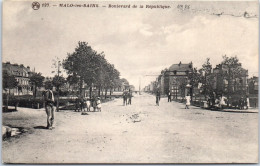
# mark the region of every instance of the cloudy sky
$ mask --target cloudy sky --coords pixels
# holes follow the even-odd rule
[[[138,89],[140,77],[142,86],[147,85],[151,81],[155,80],[156,76],[145,76],[159,74],[161,70],[179,62],[186,63],[193,62],[194,66],[200,68],[208,56],[214,66],[222,61],[222,55],[234,56],[236,55],[242,63],[243,67],[249,70],[249,76],[258,76],[258,6],[257,1],[251,2],[161,2],[112,2],[111,4],[131,4],[143,5],[156,4],[169,5],[171,9],[126,9],[96,8],[64,8],[54,7],[35,10],[31,9],[31,2],[15,1],[17,2],[5,1],[3,7],[3,62],[9,61],[12,63],[24,64],[35,68],[36,72],[40,72],[45,76],[51,76],[52,67],[52,60],[56,57],[62,59],[66,58],[67,53],[72,53],[77,45],[77,41],[86,41],[98,52],[104,52],[109,62],[113,64],[120,72],[122,77],[127,79]],[[190,10],[181,10],[176,7],[179,5],[190,5]],[[250,18],[242,17],[245,11],[249,14]],[[109,2],[99,3],[107,6]],[[60,4],[57,1],[50,4]]]

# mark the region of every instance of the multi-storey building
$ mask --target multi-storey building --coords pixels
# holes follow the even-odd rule
[[[3,73],[8,73],[6,74],[12,75],[14,76],[18,83],[18,85],[16,88],[10,89],[10,93],[14,95],[25,95],[27,94],[32,95],[32,87],[29,82],[29,76],[31,75],[31,71],[29,66],[25,67],[23,64],[17,65],[19,64],[12,64],[9,62],[5,62],[7,63],[2,63],[2,67]],[[3,93],[6,93],[4,90]]]
[[[258,94],[258,77],[253,76],[252,78],[248,79],[249,93],[250,94]]]
[[[189,81],[188,78],[188,74],[193,72],[192,71],[193,66],[192,62],[187,64],[183,64],[180,62],[179,64],[175,64],[171,65],[168,71],[166,71],[168,78],[169,78],[167,83],[166,81],[166,85],[168,82],[168,87],[169,87],[168,91],[170,91],[172,96],[172,98],[176,98],[184,97],[185,95],[185,88]]]
[[[229,69],[228,66],[222,64],[218,64],[213,70],[214,75],[215,73],[215,80],[214,89],[217,93],[222,94],[228,93],[232,93],[236,92],[237,93],[244,94],[248,93],[248,84],[247,80],[248,76],[248,70],[243,69],[240,65],[237,69]],[[239,71],[239,74],[237,75],[231,73],[231,72],[235,72],[231,70],[235,70]]]

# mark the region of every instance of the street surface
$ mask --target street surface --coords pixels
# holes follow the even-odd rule
[[[17,112],[7,113],[3,113],[3,124],[15,127],[23,127],[29,131],[15,138],[4,141],[2,145],[2,161],[6,163],[234,163],[258,162],[258,113],[249,113],[227,112],[205,110],[200,108],[191,106],[189,110],[184,109],[185,105],[181,103],[174,102],[168,103],[166,98],[161,99],[160,106],[156,106],[155,101],[155,96],[144,94],[140,95],[136,94],[132,99],[132,105],[128,106],[123,106],[123,100],[120,98],[107,103],[102,104],[102,112],[89,112],[88,115],[82,115],[78,112],[68,111],[56,112],[55,117],[55,130],[49,130],[43,129],[46,124],[46,114],[44,109],[36,110],[24,108],[19,108]]]

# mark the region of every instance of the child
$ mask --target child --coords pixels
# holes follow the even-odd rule
[[[186,101],[185,109],[189,109],[190,103],[190,99],[191,101],[189,94],[185,97]]]
[[[101,111],[101,102],[100,97],[98,97],[96,103],[97,101],[97,109],[100,113]]]
[[[86,104],[87,112],[89,112],[90,111],[91,103],[89,96],[86,100]]]

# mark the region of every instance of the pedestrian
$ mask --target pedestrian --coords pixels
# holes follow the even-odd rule
[[[86,101],[85,97],[81,96],[80,99],[80,111],[82,112],[84,109],[84,113],[85,111],[86,103],[85,105]]]
[[[52,90],[50,89],[52,88],[48,89],[44,92],[44,96],[45,108],[47,116],[47,126],[46,128],[51,130],[55,127],[53,127],[54,119],[54,96]]]
[[[131,105],[132,93],[129,89],[128,96],[128,104]]]
[[[168,102],[171,102],[171,92],[169,90],[168,95]]]
[[[97,98],[95,94],[92,96],[92,106],[94,110],[95,113],[97,106]]]
[[[222,95],[220,98],[220,109],[222,109],[227,105],[225,101],[226,99],[226,97]]]
[[[246,103],[245,101],[246,107],[247,110],[250,106],[249,99],[248,95],[247,94],[246,99]]]
[[[159,107],[160,97],[160,91],[158,90],[156,94],[156,105],[158,105]]]
[[[216,96],[215,102],[215,106],[214,106],[217,111],[220,107],[220,96],[219,98],[217,97]]]
[[[75,108],[75,112],[80,112],[80,97],[77,97],[76,99]]]
[[[239,100],[239,106],[240,110],[244,109],[244,100],[242,96]]]
[[[189,94],[187,94],[185,98],[186,100],[186,102],[185,109],[189,109],[190,103],[191,98]]]
[[[127,105],[127,94],[126,90],[124,90],[123,95],[123,104],[124,106]]]

